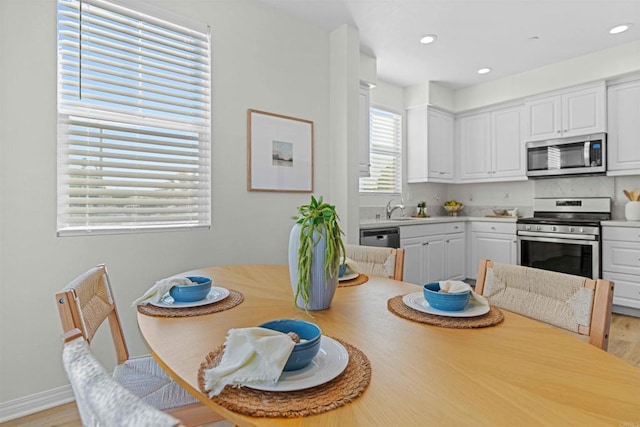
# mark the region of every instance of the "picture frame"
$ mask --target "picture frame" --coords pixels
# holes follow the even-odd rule
[[[248,157],[248,174],[247,181],[248,191],[297,192],[313,192],[313,121],[253,109],[249,109],[247,113]]]

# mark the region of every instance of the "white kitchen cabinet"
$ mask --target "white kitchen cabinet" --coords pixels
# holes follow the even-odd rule
[[[450,222],[448,223],[417,225],[400,227],[400,245],[405,251],[404,274],[404,281],[420,285],[430,282],[449,279],[462,281],[465,277],[465,233],[464,222]]]
[[[360,85],[359,104],[359,170],[361,178],[370,176],[370,95],[370,90],[368,86]]]
[[[418,107],[407,110],[407,179],[408,183],[427,182],[452,182],[454,177],[454,140],[453,136],[454,130],[454,120],[451,114],[429,107]]]
[[[522,119],[523,109],[522,105],[517,105],[460,117],[458,124],[459,128],[460,158],[460,182],[484,182],[522,180],[526,180],[525,149],[522,131],[523,127]]]
[[[529,98],[525,103],[526,119],[526,128],[525,135],[526,141],[535,141],[583,135],[602,132],[606,132],[606,90],[605,83],[601,82],[596,85],[583,86],[542,96]]]
[[[479,221],[470,223],[470,243],[471,245],[470,258],[467,277],[476,279],[478,266],[481,259],[488,259],[497,262],[507,264],[517,264],[517,251],[516,228],[515,222],[482,222]]]
[[[640,310],[640,227],[621,227],[603,226],[602,248],[603,278],[614,281],[614,295],[613,299],[614,311],[624,313],[626,309]]]
[[[633,81],[609,86],[608,91],[608,138],[608,158],[607,175],[635,175],[640,174],[640,80]]]

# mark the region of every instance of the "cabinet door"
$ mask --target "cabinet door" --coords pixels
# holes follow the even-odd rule
[[[624,307],[629,307],[635,309],[640,309],[640,278],[637,276],[613,273],[605,271],[603,273],[603,278],[610,280],[614,282],[614,289],[613,304]],[[615,307],[613,312],[616,312]]]
[[[407,125],[407,180],[409,183],[418,182],[424,182],[428,181],[427,166],[427,156],[426,125],[427,121],[425,108],[414,108],[408,110],[406,115]]]
[[[369,128],[370,124],[370,92],[369,88],[361,86],[360,88],[359,105],[359,165],[360,176],[365,177],[370,176],[369,168],[370,166],[370,132]]]
[[[640,174],[640,79],[624,84],[609,86],[608,91],[608,175]]]
[[[452,180],[454,174],[453,167],[453,128],[454,124],[452,115],[430,109],[427,111],[427,146],[428,174],[431,182],[447,182]]]
[[[481,259],[488,259],[499,263],[510,264],[517,264],[516,256],[517,257],[516,249],[517,249],[515,236],[500,234],[474,232],[472,235],[471,248],[472,266],[474,266],[473,277],[475,279],[477,275],[477,268]]]
[[[604,240],[602,256],[603,264],[603,271],[607,271],[624,274],[640,276],[640,243],[628,241],[614,241]],[[629,229],[630,234],[633,229]]]
[[[466,278],[465,265],[465,240],[464,233],[456,233],[454,234],[449,234],[445,236],[445,246],[446,254],[445,258],[446,262],[446,270],[445,279],[458,280],[463,280]]]
[[[444,236],[440,235],[441,236],[428,236],[424,238],[423,243],[424,264],[423,281],[421,284],[444,280],[447,278],[445,272],[445,241]]]
[[[552,96],[529,101],[525,104],[526,118],[526,126],[525,137],[527,141],[533,141],[557,138],[561,136],[561,96]]]
[[[423,273],[425,270],[425,257],[423,254],[423,242],[422,238],[410,238],[401,240],[401,246],[405,251],[403,281],[420,285],[427,283],[423,281]]]
[[[460,136],[460,179],[465,180],[489,178],[491,169],[490,125],[490,113],[481,113],[460,118],[459,122]]]
[[[573,91],[562,95],[562,137],[576,136],[606,131],[605,118],[606,107],[605,98],[605,85],[601,86]]]
[[[504,177],[519,177],[526,178],[525,155],[525,145],[522,134],[522,116],[523,108],[520,106],[498,110],[491,113],[492,169],[491,173],[495,178]]]

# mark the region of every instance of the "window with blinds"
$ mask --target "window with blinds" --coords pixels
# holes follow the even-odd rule
[[[370,177],[361,177],[359,182],[360,192],[365,193],[401,194],[401,164],[402,118],[399,114],[372,107],[370,111]]]
[[[94,0],[58,0],[58,195],[57,226],[59,235],[210,227],[210,137],[211,133],[210,54],[210,37],[208,27],[176,18],[133,2]]]

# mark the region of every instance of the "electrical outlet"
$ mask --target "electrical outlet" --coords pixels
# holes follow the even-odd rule
[[[504,194],[504,199],[509,199],[509,194],[510,193],[506,192]]]
[[[440,195],[437,193],[435,193],[434,198],[436,201],[440,201]]]

